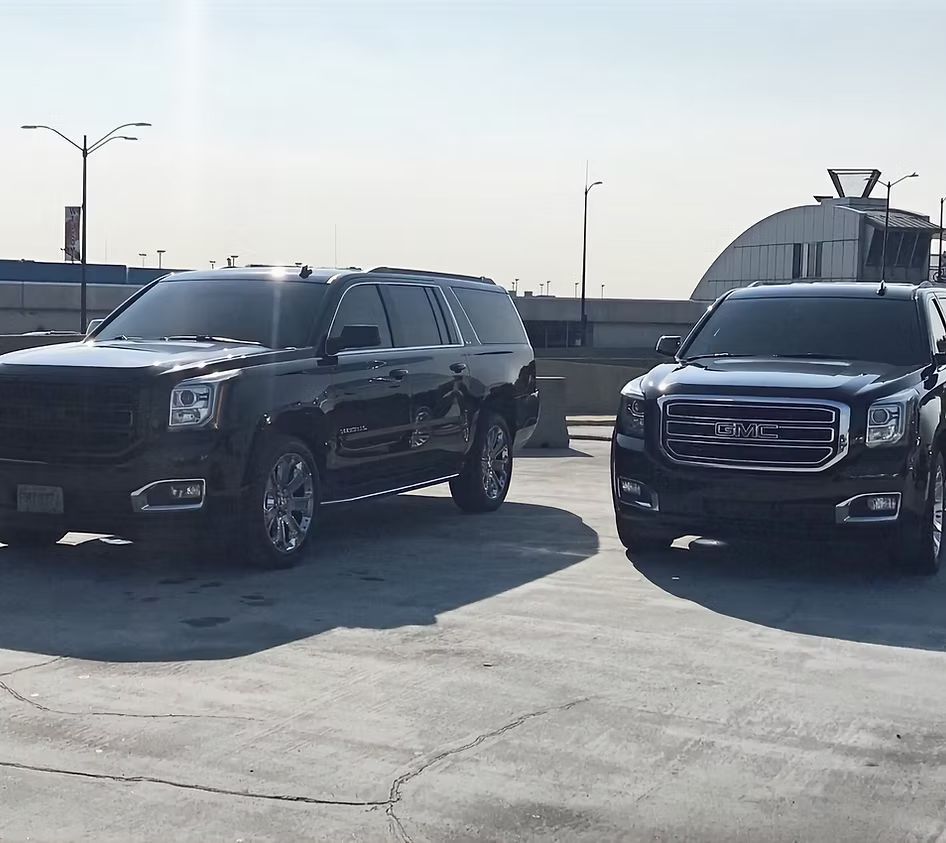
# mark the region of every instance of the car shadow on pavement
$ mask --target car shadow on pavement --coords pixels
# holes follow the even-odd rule
[[[924,650],[946,651],[946,572],[937,577],[912,577],[896,572],[879,550],[820,544],[748,544],[737,547],[698,541],[685,548],[676,546],[665,552],[627,556],[647,580],[670,594],[693,602],[720,614],[793,633]]]
[[[105,661],[169,661],[234,658],[312,636],[337,627],[387,628],[436,624],[438,615],[530,583],[596,554],[598,534],[573,513],[551,507],[507,502],[496,514],[463,515],[448,497],[408,495],[358,507],[324,509],[312,549],[295,569],[269,572],[256,570],[237,560],[202,559],[168,535],[166,548],[91,541],[72,546],[63,543],[40,551],[0,547],[0,649]]]

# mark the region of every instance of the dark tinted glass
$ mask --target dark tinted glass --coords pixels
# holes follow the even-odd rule
[[[918,365],[928,361],[929,351],[918,322],[915,301],[887,298],[766,297],[755,299],[732,299],[722,302],[681,355],[686,358],[702,355],[821,357],[881,362],[896,365]]]
[[[384,285],[382,294],[390,315],[395,346],[400,347],[418,347],[435,346],[443,344],[436,317],[426,290],[423,286],[391,285]]]
[[[931,340],[934,348],[940,352],[946,352],[946,325],[935,300],[931,298],[927,300],[927,315]]]
[[[114,319],[95,338],[104,340],[121,336],[149,338],[161,338],[170,336],[211,335],[257,342],[271,348],[304,347],[311,341],[310,334],[315,319],[327,293],[327,286],[319,283],[230,278],[163,281],[147,291]]]
[[[453,288],[482,344],[520,344],[528,341],[514,305],[506,292],[482,291],[464,288]]]
[[[471,324],[456,295],[456,291],[448,287],[445,291],[449,298],[451,308],[459,326],[462,335],[463,341],[466,345],[471,345],[476,343],[475,332]]]
[[[377,287],[373,285],[359,285],[348,290],[343,296],[333,323],[330,336],[336,338],[340,336],[343,328],[348,325],[376,325],[379,329],[382,348],[392,348],[392,337],[386,314]]]

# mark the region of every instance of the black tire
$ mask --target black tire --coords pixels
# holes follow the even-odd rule
[[[945,549],[943,539],[943,503],[946,498],[946,464],[943,454],[936,452],[931,461],[929,482],[923,514],[920,518],[910,515],[904,515],[894,534],[890,555],[894,564],[905,573],[916,575],[936,575],[940,570]],[[939,535],[938,544],[934,539],[934,509],[938,511]]]
[[[659,551],[669,548],[676,537],[663,532],[646,530],[631,525],[622,519],[617,517],[616,523],[619,539],[627,550],[634,553]]]
[[[0,542],[9,546],[31,548],[51,546],[55,545],[66,534],[63,530],[33,529],[12,527],[0,529]]]
[[[473,444],[460,475],[449,482],[454,502],[461,510],[474,513],[495,511],[502,505],[508,493],[513,471],[513,443],[508,424],[501,415],[489,410],[482,412],[477,426]]]
[[[284,569],[294,566],[304,553],[315,528],[320,500],[320,483],[317,465],[309,448],[299,439],[282,435],[273,435],[266,438],[255,451],[250,469],[248,488],[239,508],[239,519],[228,546],[234,555],[264,569]],[[301,485],[288,492],[301,476]],[[311,500],[311,507],[303,501]]]

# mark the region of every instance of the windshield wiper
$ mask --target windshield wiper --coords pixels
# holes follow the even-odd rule
[[[704,359],[733,358],[738,358],[753,357],[758,355],[738,354],[727,352],[720,352],[718,353],[710,353],[693,355],[685,358],[681,358],[681,362],[690,362],[695,360]]]
[[[258,346],[263,346],[263,344],[253,340],[243,339],[203,334],[205,335],[173,335],[160,338],[166,341],[183,340],[188,340],[200,342],[234,343]]]
[[[842,357],[837,355],[814,352],[804,352],[806,353],[788,354],[777,354],[767,355],[773,358],[784,359],[809,359],[807,358],[830,360],[848,360],[848,357]]]

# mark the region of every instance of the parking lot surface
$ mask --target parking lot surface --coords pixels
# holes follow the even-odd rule
[[[75,537],[47,552],[0,550],[0,840],[535,840],[870,841],[946,839],[946,586],[941,579],[900,579],[876,560],[819,546],[734,550],[682,542],[666,553],[630,561],[616,538],[608,490],[607,443],[581,441],[574,452],[536,453],[518,459],[509,503],[494,515],[463,516],[440,489],[358,508],[325,510],[316,550],[295,570],[262,574],[230,561],[199,560],[169,537],[163,550]]]

